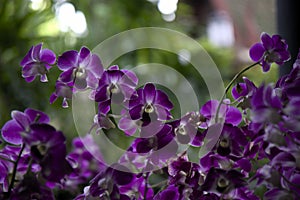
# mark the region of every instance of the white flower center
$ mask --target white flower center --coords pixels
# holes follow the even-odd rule
[[[229,184],[229,180],[226,179],[222,177],[218,179],[217,184],[218,187],[223,188],[227,187]]]
[[[230,146],[230,142],[228,138],[221,138],[219,144],[220,146],[224,148],[228,148]]]
[[[148,103],[147,103],[144,108],[144,111],[147,113],[152,113],[154,110],[154,108],[152,104]]]
[[[183,125],[181,125],[175,129],[175,133],[178,135],[187,135],[187,131],[186,133],[185,129]]]
[[[81,77],[85,76],[85,69],[80,67],[76,70],[75,76],[78,78],[82,78]]]
[[[108,88],[109,92],[113,94],[119,93],[120,91],[120,90],[117,84],[112,83],[112,85],[111,83],[109,87]]]

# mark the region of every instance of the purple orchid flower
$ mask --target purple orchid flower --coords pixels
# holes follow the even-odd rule
[[[258,180],[257,183],[259,185],[264,184],[269,189],[263,196],[267,199],[278,199],[286,197],[288,199],[295,199],[299,198],[300,190],[299,186],[300,180],[299,170],[291,167],[292,166],[285,167],[287,166],[281,167],[277,161],[286,162],[291,163],[291,158],[285,156],[279,155],[280,159],[274,158],[277,160],[274,166],[270,165],[265,165],[259,169],[256,174],[253,178]]]
[[[1,130],[2,138],[7,142],[13,144],[18,145],[22,143],[22,136],[24,136],[24,134],[28,134],[30,131],[30,125],[36,123],[48,123],[50,120],[48,116],[44,113],[43,112],[28,108],[23,112],[25,113],[18,111],[12,111],[11,115],[12,119],[5,123]]]
[[[172,118],[171,115],[170,111],[173,107],[173,105],[168,98],[168,97],[163,91],[156,89],[155,85],[151,83],[147,83],[144,87],[145,88],[138,89],[137,92],[138,97],[129,100],[129,113],[132,120],[140,120],[146,125],[157,120],[162,121],[168,120]]]
[[[296,194],[293,194],[286,190],[278,188],[273,188],[269,190],[264,194],[264,198],[265,200],[282,199],[297,199],[297,197],[299,198],[299,196],[294,195]]]
[[[74,170],[69,176],[67,180],[65,185],[70,189],[75,189],[81,184],[88,182],[91,178],[95,177],[98,173],[106,168],[99,148],[93,139],[92,135],[87,135],[82,138],[74,138],[72,143],[73,145],[72,151],[68,154],[67,159],[71,164]],[[89,151],[85,147],[85,145],[89,147]]]
[[[41,171],[44,178],[49,181],[54,182],[59,182],[66,175],[72,172],[72,166],[67,162],[66,157],[67,156],[66,151],[65,138],[62,132],[54,130],[55,128],[47,124],[31,124],[30,127],[30,133],[24,137],[24,141],[26,145],[30,146],[31,155],[34,160],[41,166]]]
[[[35,175],[36,174],[26,174],[23,179],[16,187],[13,192],[10,199],[12,200],[27,199],[36,199],[51,200],[55,200],[53,192],[40,181],[39,181]]]
[[[262,33],[261,36],[261,43],[257,43],[252,46],[249,53],[252,60],[261,64],[264,72],[265,72],[269,71],[271,64],[274,62],[279,65],[283,65],[282,64],[290,59],[290,54],[288,51],[288,46],[284,40],[278,35],[273,35],[272,37],[266,33]]]
[[[159,166],[164,165],[167,160],[173,157],[176,153],[178,149],[178,145],[174,139],[174,135],[171,126],[166,124],[161,124],[161,126],[154,126],[154,136],[149,127],[149,130],[142,129],[141,138],[136,138],[132,143],[125,154],[120,159],[122,163],[130,163],[139,168],[155,169]],[[145,130],[145,132],[142,131]]]
[[[182,144],[189,144],[193,146],[199,146],[203,143],[202,142],[204,136],[203,135],[198,129],[200,122],[200,117],[198,113],[194,112],[189,112],[180,119],[176,120],[173,121],[168,123],[169,124],[173,127],[174,132],[176,136],[177,141]]]
[[[220,155],[223,156],[230,156],[228,155],[239,157],[243,155],[243,150],[244,146],[246,146],[248,142],[245,135],[243,133],[238,127],[233,126],[229,124],[224,124],[221,134],[217,143],[213,149],[214,150]],[[203,133],[205,135],[207,130]]]
[[[300,114],[299,110],[300,104],[300,98],[298,97],[299,98],[294,98],[290,100],[283,110],[285,115],[284,117],[283,115],[283,120],[286,128],[294,132],[299,132],[300,130]]]
[[[60,56],[59,55],[57,64],[59,69],[63,71],[60,76],[60,81],[68,83],[73,81],[75,89],[84,89],[88,87],[94,89],[97,87],[98,80],[101,76],[103,71],[103,67],[100,58],[96,54],[92,54],[88,48],[82,47],[79,52],[73,50],[65,52]]]
[[[118,125],[119,129],[123,131],[126,135],[130,136],[134,135],[141,126],[140,120],[132,120],[128,111],[124,109],[121,112],[122,118],[119,120]]]
[[[1,159],[0,164],[0,189],[4,191],[5,192],[7,192],[9,187],[9,169],[12,169],[13,168],[13,164],[8,161],[7,162],[3,162]],[[0,154],[2,157],[8,159],[8,156],[7,156]]]
[[[283,101],[287,101],[292,99],[293,98],[299,98],[300,96],[299,89],[300,91],[300,51],[297,58],[293,66],[293,68],[290,73],[284,76],[277,81],[276,85],[276,89],[280,89],[281,94],[281,98]]]
[[[75,91],[73,87],[74,84],[71,82],[67,83],[60,81],[62,80],[57,80],[56,82],[55,89],[55,93],[54,91],[50,97],[50,104],[54,103],[58,97],[62,97],[63,99],[62,103],[62,107],[65,108],[69,107],[68,102],[68,100],[72,99],[72,96]]]
[[[234,99],[238,99],[238,98],[246,96],[249,93],[246,83],[239,83],[233,87],[232,90],[232,95]]]
[[[46,74],[55,62],[56,60],[56,55],[51,50],[47,49],[42,49],[42,43],[32,47],[23,59],[20,64],[22,67],[22,77],[28,82],[32,82],[35,78],[36,76],[40,76],[41,83],[42,82],[48,82]]]
[[[225,170],[217,168],[211,168],[207,175],[203,184],[201,187],[202,191],[213,192],[217,194],[227,194],[233,190],[237,188],[245,186],[246,183],[243,179],[243,174],[242,174],[236,170]]]
[[[135,89],[137,85],[138,81],[136,75],[132,72],[128,70],[123,69],[119,71],[119,67],[115,65],[110,67],[109,69],[104,71],[99,81],[98,86],[95,93],[95,101],[99,103],[99,113],[106,115],[110,110],[110,106],[112,102],[118,104],[122,103],[126,100],[136,97],[136,93]]]
[[[282,103],[276,92],[272,86],[270,85],[261,85],[253,95],[251,101],[251,119],[252,121],[250,129],[255,131],[257,132],[262,128],[264,124],[276,124],[280,121],[281,117],[280,111],[282,110]]]
[[[184,185],[195,189],[199,187],[199,183],[204,181],[202,176],[200,174],[200,167],[198,164],[190,162],[187,157],[188,156],[181,156],[176,160],[170,163],[168,167],[169,179],[169,184],[173,185]],[[181,188],[180,190],[181,194],[183,191]]]
[[[241,157],[234,156],[233,154],[231,155],[223,156],[213,151],[200,158],[200,163],[201,171],[206,172],[208,172],[212,167],[217,168],[230,169],[228,168],[239,170],[243,175],[248,176],[251,169],[252,169],[252,165],[247,156]]]
[[[140,133],[146,132],[151,129],[152,133],[149,135],[154,135],[159,132],[159,128],[163,120],[171,119],[170,109],[171,110],[173,106],[169,100],[166,94],[160,90],[156,90],[155,86],[151,83],[147,83],[143,88],[137,90],[137,96],[136,96],[129,100],[129,105],[128,103],[129,110],[128,111],[124,109],[121,112],[122,117],[119,121],[118,125],[120,129],[124,131],[128,135],[133,135],[139,129],[145,129]]]
[[[156,134],[164,127],[164,124],[160,121],[155,121],[146,125],[140,120],[132,120],[128,111],[124,109],[121,112],[121,116],[123,117],[119,120],[118,125],[118,126],[126,135],[131,136],[135,134],[136,133],[138,134],[139,132],[140,137],[144,138],[148,138],[155,135]]]
[[[138,177],[138,175],[136,175],[131,183],[119,187],[119,190],[121,194],[127,195],[130,199],[143,200],[152,200],[154,195],[154,191],[153,190],[146,182],[145,178],[142,176]],[[145,192],[147,192],[146,195],[145,194]],[[145,198],[143,197],[145,196]]]
[[[0,151],[0,191],[1,189],[5,192],[8,192],[9,184],[9,177],[11,174],[13,170],[14,166],[13,161],[14,163],[17,159],[22,147],[18,146],[13,146],[7,145],[2,149]],[[30,154],[30,152],[28,148],[24,148],[22,155],[21,155],[18,163],[16,177],[17,179],[21,179],[23,177],[27,170],[29,162]],[[39,166],[38,166],[34,163],[32,163],[31,168],[31,170],[35,172],[39,171]]]
[[[228,124],[232,124],[232,125],[236,126],[240,123],[242,119],[242,115],[240,111],[236,108],[232,106],[226,105],[230,103],[229,100],[224,100],[224,104],[221,105],[220,108],[218,117],[223,121]],[[202,118],[204,118],[203,123],[201,123],[199,127],[202,128],[206,128],[212,125],[214,122],[219,102],[218,100],[210,100],[203,105],[200,110],[200,114],[202,115]]]
[[[252,96],[252,95],[256,90],[257,88],[254,83],[247,78],[245,77],[243,77],[243,79],[244,83],[239,83],[232,88],[232,95],[234,99],[239,99],[241,97]]]
[[[226,157],[222,157],[218,154],[216,154],[212,151],[205,155],[206,156],[201,157],[199,162],[201,169],[201,171],[208,172],[212,167],[219,168],[220,166],[221,160],[223,165],[225,162],[226,164],[230,162],[228,158]]]
[[[170,200],[168,199],[178,200],[180,199],[180,195],[178,189],[178,188],[173,185],[168,186],[167,188],[160,192],[156,195],[155,194],[154,200]]]
[[[158,153],[159,152],[155,152],[163,148],[166,148],[166,156],[172,153],[167,150],[171,150],[166,146],[170,146],[175,147],[172,152],[177,150],[177,146],[174,142],[174,136],[172,132],[172,129],[170,125],[160,125],[162,126],[153,132],[157,133],[153,136],[149,137],[149,131],[144,132],[146,133],[140,133],[146,137],[142,138],[138,138],[134,140],[129,150],[130,151],[137,153],[143,154],[148,153],[157,155]],[[163,155],[164,150],[161,150],[159,153],[161,153],[160,157],[163,158],[164,154]]]
[[[84,190],[84,194],[82,194],[76,197],[75,200],[80,200],[97,198],[102,199],[110,199],[131,200],[128,196],[124,194],[120,194],[119,187],[124,186],[130,184],[134,179],[134,174],[130,173],[127,168],[123,166],[118,164],[114,164],[113,166],[109,167],[108,167],[95,176],[90,182],[90,186],[86,187]]]
[[[246,187],[240,187],[236,189],[235,188],[235,192],[232,198],[234,199],[245,200],[260,200],[260,198],[254,194],[253,190],[249,189],[246,185]]]

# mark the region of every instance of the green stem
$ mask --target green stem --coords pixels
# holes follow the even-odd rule
[[[118,119],[122,117],[122,115],[112,114],[108,114],[108,116],[114,118],[118,118]]]
[[[27,174],[31,172],[32,165],[33,161],[32,156],[29,161],[27,169],[25,174]]]
[[[38,123],[39,119],[40,121],[41,115],[39,114],[37,114],[34,120],[35,123]]]
[[[244,97],[240,96],[242,97],[240,97],[236,99],[232,102],[228,103],[223,102],[223,104],[228,105],[234,105],[240,102]]]
[[[236,74],[233,78],[229,83],[225,89],[225,91],[219,102],[216,113],[215,119],[215,123],[218,123],[218,120],[220,108],[222,103],[225,98],[227,93],[236,80],[245,72],[247,71],[258,64],[260,63],[258,62],[255,63],[245,68]]]
[[[20,151],[18,156],[15,162],[12,175],[11,182],[9,186],[8,192],[8,196],[10,196],[12,189],[14,185],[15,179],[16,176],[18,163],[25,148],[25,144],[23,144]]]

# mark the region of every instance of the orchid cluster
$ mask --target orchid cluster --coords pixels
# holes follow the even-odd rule
[[[89,98],[97,104],[98,112],[90,132],[84,137],[73,138],[72,149],[67,152],[65,135],[53,127],[48,116],[43,112],[30,108],[23,111],[12,111],[11,115],[12,119],[4,124],[1,129],[2,148],[0,152],[0,199],[41,199],[46,200],[59,199],[57,193],[63,191],[76,200],[100,199],[125,200],[164,200],[168,199],[181,200],[191,199],[212,200],[240,199],[244,200],[267,199],[300,199],[300,52],[290,74],[280,78],[276,84],[264,84],[257,86],[247,78],[237,79],[245,70],[235,76],[228,86],[222,99],[208,101],[197,111],[190,111],[177,120],[172,115],[173,104],[166,93],[155,84],[150,82],[138,88],[138,78],[133,71],[114,66],[104,69],[98,55],[94,54],[86,47],[82,47],[79,52],[74,50],[65,52],[57,58],[54,52],[48,49],[42,49],[42,43],[32,47],[21,63],[23,76],[27,82],[32,82],[38,75],[43,83],[48,80],[46,75],[55,65],[62,71],[56,82],[55,90],[50,98],[50,104],[62,97],[62,107],[66,108],[73,95],[79,92],[89,90]],[[270,36],[266,33],[262,33],[260,42],[251,47],[250,56],[255,63],[246,69],[261,65],[264,72],[268,71],[272,63],[280,65],[289,60],[290,56],[286,42],[278,35]],[[131,144],[117,162],[109,165],[104,160],[99,146],[93,139],[91,130],[96,127],[97,134],[103,134],[112,129],[119,129],[124,136],[132,138]],[[191,154],[200,149],[207,149],[195,160]],[[226,94],[231,89],[233,102],[226,98]],[[120,106],[117,114],[112,112],[114,106]],[[182,151],[184,145],[187,149]]]

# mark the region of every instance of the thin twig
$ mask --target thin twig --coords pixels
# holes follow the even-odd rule
[[[12,175],[11,182],[9,186],[8,192],[8,196],[10,196],[12,189],[14,185],[15,179],[16,176],[18,163],[20,159],[24,149],[25,149],[25,144],[23,144],[20,151],[18,156],[14,164],[13,172]]]

